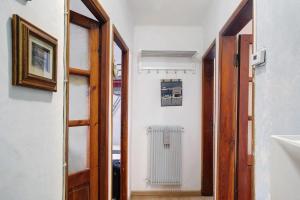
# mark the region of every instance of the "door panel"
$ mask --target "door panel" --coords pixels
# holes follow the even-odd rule
[[[69,163],[68,168],[69,173],[68,180],[68,189],[69,199],[74,200],[98,200],[98,173],[99,169],[98,160],[98,113],[99,77],[99,42],[100,38],[98,22],[88,18],[80,14],[70,11],[70,59],[68,92],[69,96],[68,137],[68,159]]]
[[[90,103],[89,78],[84,76],[73,75],[69,75],[69,105],[71,109],[69,111],[69,120],[84,119],[89,119],[90,113]]]
[[[90,133],[89,127],[85,126],[81,126],[83,127],[70,127],[69,130],[69,159],[69,174],[72,174],[84,170],[88,169],[89,165],[88,161],[89,159],[89,152],[88,154],[89,148],[89,131]]]
[[[218,172],[217,176],[218,182],[217,191],[217,200],[233,200],[235,195],[235,163],[236,155],[235,157],[236,139],[236,123],[237,119],[236,115],[237,101],[237,68],[235,65],[236,62],[235,57],[237,50],[236,46],[237,42],[235,36],[224,36],[220,38],[220,51],[221,61],[220,74],[221,78],[220,87],[220,116],[219,127],[223,128],[219,130],[218,141]]]
[[[249,56],[251,52],[249,47],[252,43],[252,35],[240,35],[239,38],[239,68],[238,77],[239,81],[238,94],[238,118],[237,151],[237,200],[252,200],[251,167],[248,166],[251,155],[248,153],[252,153],[252,115],[252,100],[251,102],[252,91],[253,90],[249,91],[250,87],[252,90],[252,84],[250,80],[253,78],[249,76],[250,66],[249,61],[250,63]]]
[[[83,170],[83,171],[70,175],[68,179],[69,200],[89,200],[90,198],[90,170]]]
[[[81,69],[85,70],[89,70],[90,69],[89,50],[89,31],[88,29],[74,24],[70,24],[70,66],[77,66],[75,67]]]

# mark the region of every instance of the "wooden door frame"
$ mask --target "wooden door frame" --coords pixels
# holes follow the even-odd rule
[[[202,142],[202,163],[201,178],[201,192],[202,196],[213,196],[214,190],[214,175],[213,177],[214,171],[214,104],[215,100],[214,89],[214,81],[216,77],[214,75],[215,70],[216,46],[216,41],[214,40],[212,44],[211,44],[202,58],[202,130],[201,134]]]
[[[237,141],[236,137],[237,131],[236,120],[237,114],[235,110],[228,108],[228,101],[231,105],[236,103],[236,97],[234,91],[235,84],[229,82],[234,80],[227,76],[231,76],[232,67],[236,59],[232,58],[228,58],[228,54],[231,54],[234,47],[230,40],[238,34],[247,23],[253,19],[253,0],[243,0],[231,16],[219,33],[219,61],[220,93],[220,111],[219,109],[220,116],[218,130],[218,147],[217,187],[217,195],[216,193],[217,200],[232,200],[236,198],[236,186],[235,167],[236,145]],[[227,47],[232,49],[227,50]]]
[[[113,42],[115,42],[121,50],[122,52],[122,75],[121,98],[121,160],[121,175],[120,188],[121,186],[120,193],[120,199],[123,200],[127,200],[128,196],[128,77],[129,73],[128,69],[129,65],[129,49],[122,37],[115,26],[114,24],[113,26]]]
[[[109,179],[108,173],[109,171],[109,103],[109,88],[110,84],[109,80],[110,72],[110,53],[111,49],[110,42],[110,19],[106,12],[97,0],[81,0],[90,11],[97,19],[99,24],[100,30],[100,46],[99,51],[101,52],[99,75],[99,91],[98,120],[99,128],[98,137],[99,141],[98,154],[99,159],[98,162],[99,166],[98,179],[99,182],[98,187],[99,187],[98,194],[99,200],[108,200],[109,191],[109,185],[108,187]],[[69,104],[68,106],[69,98],[69,84],[67,81],[66,85],[67,89],[66,94],[66,121],[65,150],[65,158],[64,162],[65,174],[65,199],[68,199],[68,136],[69,138],[68,130],[68,126]],[[70,0],[66,0],[66,4],[67,14],[66,19],[67,23],[66,52],[66,62],[67,74],[69,74],[68,70],[70,61]]]

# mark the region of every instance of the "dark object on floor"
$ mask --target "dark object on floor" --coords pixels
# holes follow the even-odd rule
[[[119,200],[120,198],[120,160],[113,160],[113,199]]]

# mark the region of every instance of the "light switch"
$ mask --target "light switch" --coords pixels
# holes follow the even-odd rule
[[[251,65],[254,67],[259,67],[265,65],[266,61],[266,49],[263,49],[259,50],[255,53],[251,55]]]

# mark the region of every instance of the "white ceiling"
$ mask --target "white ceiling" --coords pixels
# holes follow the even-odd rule
[[[136,25],[174,25],[193,26],[197,26],[202,24],[205,11],[211,0],[129,0],[133,13],[135,20]]]

